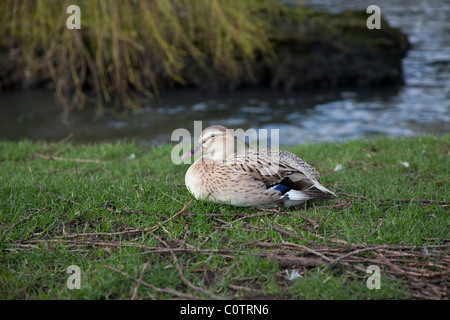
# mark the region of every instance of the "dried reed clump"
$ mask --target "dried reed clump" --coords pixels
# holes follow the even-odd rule
[[[93,89],[97,115],[103,114],[106,103],[115,102],[129,109],[139,107],[139,97],[156,95],[161,84],[184,84],[182,73],[187,63],[195,65],[195,70],[201,70],[203,74],[233,78],[242,75],[251,76],[256,56],[266,59],[273,57],[268,29],[270,25],[287,8],[272,0],[138,0],[82,1],[76,2],[81,11],[81,30],[69,30],[66,26],[66,21],[69,16],[65,11],[72,1],[32,0],[2,0],[0,4],[1,16],[0,45],[16,49],[19,53],[15,59],[16,71],[8,81],[13,81],[38,75],[50,77],[55,85],[57,99],[64,107],[64,113],[69,114],[74,107],[82,108],[90,98],[86,89]]]

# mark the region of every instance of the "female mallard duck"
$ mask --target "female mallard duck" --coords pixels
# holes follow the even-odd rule
[[[191,151],[184,153],[180,158],[188,158],[203,152],[203,156],[196,160],[187,171],[185,178],[187,189],[198,199],[204,199],[211,202],[224,203],[239,206],[253,206],[257,207],[286,206],[299,205],[310,199],[321,198],[328,198],[335,194],[321,185],[319,173],[311,166],[297,156],[289,152],[276,149],[243,149],[235,152],[235,142],[233,134],[223,126],[211,126],[202,131],[198,141]]]

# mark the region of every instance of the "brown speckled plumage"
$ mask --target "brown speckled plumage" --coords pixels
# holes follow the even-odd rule
[[[268,207],[278,205],[286,206],[299,204],[309,199],[318,198],[325,198],[335,194],[321,185],[319,172],[297,156],[289,152],[276,149],[261,149],[257,150],[245,149],[234,152],[234,138],[226,128],[219,126],[213,126],[205,129],[199,139],[199,143],[195,148],[204,150],[204,155],[191,165],[185,176],[186,184],[190,192],[198,199],[241,206]]]

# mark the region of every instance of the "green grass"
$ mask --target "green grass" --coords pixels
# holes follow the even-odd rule
[[[342,194],[335,199],[311,202],[304,206],[279,212],[233,207],[194,200],[183,184],[187,165],[174,165],[170,159],[171,145],[148,150],[133,143],[123,142],[94,145],[50,144],[42,142],[0,142],[0,299],[130,299],[145,266],[140,285],[134,299],[206,298],[249,299],[383,299],[444,298],[449,281],[449,219],[448,208],[450,135],[440,138],[429,136],[394,140],[383,138],[336,143],[299,145],[290,149],[320,170],[325,186]],[[369,290],[366,285],[367,277],[366,268],[373,263],[381,268],[381,290]],[[66,285],[69,275],[66,271],[71,264],[81,268],[81,289],[69,290]],[[370,248],[363,252],[357,252],[331,265],[316,254],[306,251],[302,245],[332,260],[359,249]],[[286,280],[286,270],[297,270],[302,277],[292,280]],[[314,260],[314,266],[303,263],[305,258]],[[337,164],[342,164],[343,170],[333,171]],[[387,247],[380,250],[372,249],[380,244]],[[399,161],[408,161],[408,168]],[[174,217],[187,204],[185,210]]]

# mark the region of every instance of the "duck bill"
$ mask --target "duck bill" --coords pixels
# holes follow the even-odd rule
[[[203,151],[203,147],[201,143],[197,144],[189,151],[181,155],[180,158],[183,159],[192,157],[202,152]]]

